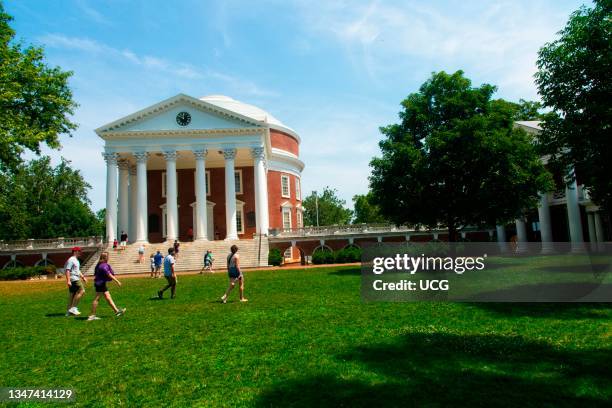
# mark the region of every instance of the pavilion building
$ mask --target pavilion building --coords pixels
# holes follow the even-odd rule
[[[106,199],[106,234],[108,243],[118,238],[123,230],[128,234],[130,242],[152,243],[177,240],[219,240],[252,239],[255,234],[268,234],[270,229],[300,228],[303,223],[301,200],[301,173],[305,166],[299,157],[300,137],[295,131],[262,109],[221,95],[214,95],[198,98],[180,94],[95,129],[96,133],[105,141],[103,156],[107,166]]]

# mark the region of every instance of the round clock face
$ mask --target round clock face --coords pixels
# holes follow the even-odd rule
[[[191,121],[191,115],[187,112],[184,112],[184,111],[177,114],[176,119],[177,124],[181,126],[187,126]]]

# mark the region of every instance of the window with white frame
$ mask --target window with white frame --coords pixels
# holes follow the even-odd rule
[[[236,200],[236,225],[237,233],[240,234],[244,234],[245,216],[244,211],[244,207],[245,203],[239,200]]]
[[[205,181],[206,196],[210,196],[211,195],[210,188],[210,171],[206,171],[205,174],[206,174]],[[194,187],[197,186],[197,172],[194,171]]]
[[[162,172],[161,185],[162,197],[166,197],[166,172]]]
[[[242,183],[242,170],[235,170],[235,190],[236,194],[243,194]]]
[[[284,229],[291,229],[292,225],[291,224],[291,209],[289,208],[283,208],[282,214],[283,228]]]
[[[303,217],[302,210],[300,209],[296,209],[296,216],[297,228],[302,228],[303,226]]]
[[[296,177],[295,180],[295,192],[296,200],[301,200],[301,184],[300,179]]]
[[[290,180],[289,175],[285,174],[281,174],[281,193],[282,197],[289,198],[290,198]]]

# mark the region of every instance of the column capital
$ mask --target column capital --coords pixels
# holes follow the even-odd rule
[[[119,157],[117,153],[103,152],[102,155],[104,159],[108,165],[116,165]]]
[[[144,151],[141,151],[137,152],[133,152],[133,154],[136,159],[137,163],[146,163],[147,160],[149,156],[149,153]]]
[[[228,147],[223,149],[223,155],[226,161],[227,160],[231,160],[235,159],[237,151],[236,149],[231,147]]]
[[[130,169],[130,165],[129,160],[125,159],[119,159],[117,162],[117,164],[120,170],[128,170]]]
[[[129,174],[132,176],[136,176],[137,172],[137,167],[133,165],[130,165],[128,168]]]
[[[193,153],[196,159],[197,160],[201,160],[205,159],[206,156],[208,152],[209,151],[205,148],[200,148],[202,149],[197,149],[193,150]]]
[[[264,147],[260,147],[252,147],[251,150],[251,155],[253,159],[256,159],[265,160],[265,151]]]
[[[162,153],[166,161],[176,161],[178,157],[179,153],[175,150],[165,150],[167,151],[163,151]]]

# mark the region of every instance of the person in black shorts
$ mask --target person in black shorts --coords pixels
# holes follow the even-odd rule
[[[107,288],[107,282],[114,281],[121,287],[121,283],[114,275],[114,273],[111,267],[108,263],[108,252],[103,252],[100,256],[99,261],[95,268],[94,277],[94,285],[96,293],[92,306],[92,312],[88,318],[89,321],[95,320],[99,320],[100,318],[96,316],[96,311],[100,297],[103,296],[109,304],[115,313],[116,316],[120,316],[124,314],[126,310],[125,307],[121,309],[117,308]]]
[[[246,302],[249,300],[244,297],[244,277],[240,268],[239,256],[237,253],[239,248],[235,245],[232,245],[231,252],[228,256],[227,261],[228,275],[230,280],[228,288],[225,293],[221,298],[221,303],[226,303],[229,295],[231,291],[235,286],[237,280],[240,284],[239,289],[240,302]]]
[[[179,250],[180,244],[178,241],[179,240],[175,240],[173,245],[174,253],[174,259],[178,259]]]

